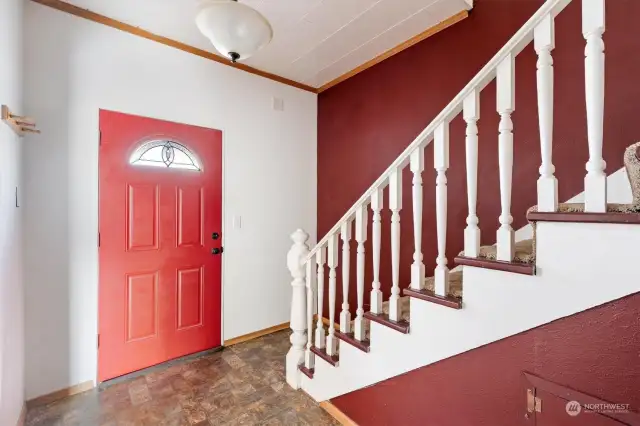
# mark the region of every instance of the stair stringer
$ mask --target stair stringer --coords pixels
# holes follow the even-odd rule
[[[464,309],[455,310],[416,299],[411,300],[410,334],[405,335],[375,323],[371,324],[371,353],[365,353],[341,341],[339,367],[332,367],[320,359],[316,359],[314,379],[302,378],[302,388],[318,401],[327,400],[467,351],[640,291],[640,280],[636,263],[640,246],[640,226],[620,224],[538,223],[537,238],[537,274],[530,276],[464,266]]]

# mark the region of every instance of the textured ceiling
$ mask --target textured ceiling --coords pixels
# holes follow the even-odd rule
[[[274,29],[274,39],[268,46],[243,63],[314,87],[319,87],[342,75],[459,12],[469,9],[472,0],[239,0],[261,11],[270,21]],[[198,0],[67,0],[72,4],[155,33],[212,52],[216,52],[206,38],[197,30],[194,21]]]

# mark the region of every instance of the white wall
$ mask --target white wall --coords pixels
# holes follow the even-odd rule
[[[24,402],[24,326],[21,239],[21,209],[16,208],[15,197],[16,186],[20,186],[21,164],[21,148],[22,142],[8,126],[0,122],[0,425],[12,426],[16,424]],[[23,0],[1,0],[0,5],[0,104],[6,104],[18,113],[22,113],[22,26]]]
[[[291,289],[284,258],[291,244],[288,236],[299,226],[310,232],[315,243],[316,215],[316,95],[264,79],[30,2],[25,5],[26,67],[25,103],[29,112],[35,115],[44,134],[31,138],[25,148],[25,197],[26,365],[27,398],[96,378],[96,357],[98,262],[97,242],[98,208],[98,110],[102,108],[219,129],[224,133],[224,338],[227,339],[288,321]],[[272,111],[272,96],[285,99],[285,112]],[[232,217],[242,216],[242,229],[232,229]]]

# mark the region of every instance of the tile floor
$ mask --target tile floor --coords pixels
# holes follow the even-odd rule
[[[26,426],[165,426],[264,425],[339,425],[302,391],[295,391],[286,384],[284,374],[284,357],[289,348],[289,331],[283,331],[227,348],[223,351],[152,371],[145,375],[115,384],[101,391],[94,390],[47,405],[28,410]]]

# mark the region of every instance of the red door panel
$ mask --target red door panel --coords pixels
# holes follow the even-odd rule
[[[222,135],[220,131],[107,111],[100,111],[101,140],[99,166],[100,199],[99,204],[100,250],[99,319],[99,380],[103,381],[185,355],[221,346],[221,257],[212,255],[212,248],[221,246],[221,240],[212,240],[212,233],[221,233],[222,199]],[[140,150],[140,146],[151,147],[149,151]],[[130,164],[135,159],[144,160]]]

